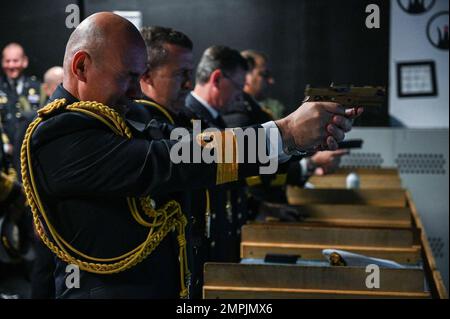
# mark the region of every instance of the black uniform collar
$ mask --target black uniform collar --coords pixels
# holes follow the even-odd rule
[[[156,104],[162,107],[164,107],[164,106],[157,102],[153,99],[149,97],[144,94],[143,95],[142,99]]]
[[[62,98],[66,99],[68,105],[74,103],[78,102],[80,101],[76,98],[70,93],[60,84],[49,99],[48,102],[51,102],[57,99],[62,99]],[[127,121],[132,127],[135,131],[142,132],[146,129],[146,126],[141,123],[136,122],[128,119],[126,119],[126,123]]]
[[[72,95],[60,84],[56,89],[52,95],[49,100],[49,102],[51,102],[57,99],[60,99],[65,98],[67,102],[67,104],[71,104],[77,102],[79,102],[79,100]]]
[[[176,118],[178,116],[168,108],[157,102],[153,99],[145,95],[143,95],[143,100],[145,100],[153,103],[159,106],[165,110],[165,111],[169,113],[169,114],[172,118]]]
[[[170,109],[165,107],[151,98],[145,95],[144,94],[142,99],[156,104],[165,110],[171,116],[175,123],[176,128],[177,127],[181,127],[192,128],[192,125],[189,117],[183,112],[183,108],[178,112],[176,113],[171,110]],[[156,111],[160,113],[161,113],[161,111],[156,109],[157,108],[152,108],[152,111]],[[162,114],[163,117],[166,118],[166,114]],[[144,106],[147,107],[149,106]]]

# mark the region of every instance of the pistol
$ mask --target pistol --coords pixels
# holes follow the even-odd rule
[[[304,102],[320,101],[333,102],[337,103],[346,108],[359,107],[380,107],[385,101],[386,95],[386,91],[385,87],[380,87],[366,86],[362,87],[348,86],[335,86],[331,83],[330,87],[312,87],[307,84],[305,91],[305,98]]]

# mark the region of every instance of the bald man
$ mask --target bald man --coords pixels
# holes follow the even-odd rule
[[[140,97],[139,80],[146,70],[147,58],[145,44],[138,30],[127,20],[111,13],[103,12],[89,16],[74,31],[68,41],[64,58],[64,81],[51,97],[52,102],[40,112],[40,118],[31,124],[24,144],[22,177],[30,205],[41,218],[35,225],[48,245],[57,255],[55,274],[56,298],[166,298],[187,297],[189,273],[186,266],[184,226],[186,221],[175,202],[154,203],[149,196],[225,183],[255,174],[263,163],[231,163],[175,163],[171,158],[170,150],[191,149],[213,146],[232,133],[228,132],[212,136],[199,135],[187,140],[152,140],[145,125],[131,126],[122,118],[130,99]],[[287,141],[285,149],[289,154],[323,144],[333,147],[351,127],[351,121],[345,117],[358,113],[353,109],[348,113],[337,105],[330,103],[307,103],[291,115],[278,122],[268,123],[279,133],[270,143],[275,144],[278,139]],[[246,149],[250,146],[233,143],[221,149],[225,152],[242,146]],[[279,158],[290,157],[279,148]],[[261,129],[256,132],[268,136],[269,130]],[[96,101],[107,106],[85,102]]]
[[[2,66],[3,74],[0,78],[0,116],[5,132],[8,136],[11,144],[15,144],[15,133],[23,118],[24,113],[35,110],[39,107],[40,99],[40,83],[35,76],[28,76],[24,73],[28,66],[28,58],[22,46],[17,43],[10,43],[3,48],[2,53]]]
[[[53,93],[56,90],[57,86],[63,82],[63,68],[60,66],[54,66],[47,70],[44,74],[43,82],[42,87],[45,99],[48,99]]]

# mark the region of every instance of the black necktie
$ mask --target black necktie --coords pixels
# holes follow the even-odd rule
[[[13,79],[12,82],[12,87],[14,94],[18,94],[17,91],[18,80],[17,79]]]

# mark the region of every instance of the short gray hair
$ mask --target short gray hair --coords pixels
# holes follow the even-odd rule
[[[196,82],[200,84],[205,84],[209,79],[213,71],[219,69],[225,72],[230,74],[234,72],[238,69],[242,69],[242,70],[247,72],[248,68],[247,62],[238,51],[225,46],[215,45],[217,46],[212,46],[205,50],[197,68],[196,77]]]

